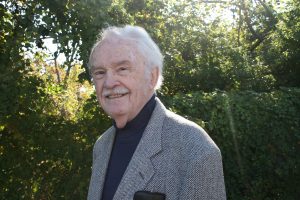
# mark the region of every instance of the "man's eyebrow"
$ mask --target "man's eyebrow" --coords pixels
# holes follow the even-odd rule
[[[104,69],[104,67],[100,65],[96,65],[98,66],[93,66],[92,69],[95,70],[100,69]]]
[[[123,60],[116,62],[112,63],[113,68],[114,67],[117,67],[123,65],[129,64],[131,62],[128,60]],[[105,69],[107,68],[101,65],[95,65],[97,66],[92,66],[92,71],[94,71],[100,69]]]
[[[121,61],[120,61],[113,63],[113,66],[118,66],[126,64],[129,64],[131,62],[127,60],[123,60]]]

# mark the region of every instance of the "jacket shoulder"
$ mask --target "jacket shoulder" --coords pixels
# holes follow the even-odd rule
[[[113,140],[114,138],[115,128],[112,126],[108,129],[102,134],[98,138],[94,145],[93,150],[93,155],[96,156],[97,156],[96,154],[100,152],[101,152],[101,150],[105,145],[110,144]]]
[[[168,141],[169,145],[173,145],[179,147],[181,151],[191,154],[195,156],[200,153],[201,157],[208,154],[221,153],[218,147],[204,129],[195,123],[187,119],[168,110],[166,113],[163,130],[165,138],[166,137],[164,141]]]

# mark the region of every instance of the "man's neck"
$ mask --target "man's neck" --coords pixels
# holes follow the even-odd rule
[[[119,120],[115,120],[116,125],[118,128],[122,128],[125,127],[126,123],[127,125],[127,118],[128,120],[127,116],[122,116],[117,119]]]

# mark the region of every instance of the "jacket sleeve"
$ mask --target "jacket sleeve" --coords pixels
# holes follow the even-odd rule
[[[226,196],[224,180],[222,162],[221,154],[219,149],[210,149],[210,152],[200,156],[201,152],[197,153],[200,155],[195,155],[191,157],[189,162],[188,162],[186,174],[182,181],[183,183],[181,190],[181,194],[179,197],[180,200],[225,200]]]

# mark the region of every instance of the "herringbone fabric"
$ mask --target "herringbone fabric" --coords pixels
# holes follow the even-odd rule
[[[157,103],[147,127],[139,144],[123,176],[120,184],[114,196],[114,200],[132,200],[135,192],[141,190],[155,192],[166,193],[166,200],[222,200],[226,199],[221,155],[219,149],[204,130],[196,124],[181,117],[167,110],[157,98]],[[112,146],[115,133],[115,129],[111,127],[98,139],[94,147],[93,154],[92,176],[90,182],[88,196],[88,200],[100,200],[107,166]]]

